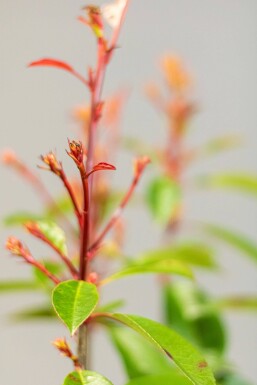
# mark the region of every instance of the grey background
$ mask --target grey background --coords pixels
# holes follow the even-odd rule
[[[182,57],[195,78],[195,97],[201,109],[192,126],[188,141],[192,144],[200,144],[206,139],[225,132],[241,133],[246,140],[243,148],[196,166],[192,173],[205,170],[238,169],[257,172],[256,142],[257,118],[256,100],[257,94],[257,51],[256,47],[257,25],[256,21],[257,5],[256,0],[176,0],[133,0],[120,41],[122,49],[117,51],[108,74],[105,90],[106,96],[121,87],[129,87],[131,94],[126,110],[122,133],[145,138],[151,142],[161,142],[165,137],[164,122],[143,98],[143,87],[146,81],[153,79],[160,81],[157,59],[165,52],[174,52]],[[28,70],[24,67],[29,61],[46,56],[60,58],[73,64],[77,69],[84,71],[86,66],[93,63],[95,52],[94,40],[86,29],[74,20],[84,2],[75,0],[36,1],[26,0],[12,1],[0,0],[0,85],[1,109],[0,118],[1,148],[12,147],[30,164],[37,164],[38,155],[56,147],[60,156],[65,159],[66,136],[77,133],[70,115],[71,108],[87,100],[88,96],[81,85],[65,74],[54,70]],[[69,363],[55,352],[49,342],[55,338],[65,334],[64,328],[53,323],[8,325],[6,313],[41,301],[38,295],[22,295],[0,298],[1,325],[0,332],[0,375],[2,384],[50,385],[61,384],[64,376],[70,369]],[[186,198],[188,218],[199,218],[217,222],[222,221],[242,231],[256,239],[257,219],[256,201],[222,192],[206,193],[193,192]],[[219,249],[219,259],[225,270],[217,277],[205,274],[199,275],[199,281],[214,294],[243,292],[247,293],[256,292],[256,271],[252,263],[224,248]],[[255,382],[256,374],[256,347],[257,337],[254,315],[227,314],[226,318],[230,337],[229,356],[247,378]],[[152,277],[141,277],[123,281],[109,286],[104,294],[107,300],[125,295],[129,300],[124,310],[159,319],[158,293]],[[5,169],[1,167],[1,216],[19,209],[39,209],[40,202],[30,189]],[[142,210],[129,209],[125,214],[129,227],[126,251],[131,253],[156,246],[160,238],[157,227],[152,224],[148,215]],[[94,338],[93,360],[95,369],[104,374],[117,384],[123,384],[122,370],[102,332],[98,331]],[[6,252],[2,250],[0,262],[0,278],[27,277],[29,268],[8,257]],[[131,154],[118,157],[116,183],[124,186],[128,183]],[[45,174],[44,179],[53,191],[60,191],[60,186]],[[10,231],[1,228],[1,245]]]

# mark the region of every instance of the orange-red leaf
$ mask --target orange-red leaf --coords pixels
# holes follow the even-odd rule
[[[108,163],[102,162],[99,163],[93,167],[93,171],[108,170],[116,170],[116,167]]]
[[[45,66],[53,67],[61,69],[68,71],[72,73],[74,72],[74,70],[70,65],[66,63],[55,59],[48,58],[44,58],[37,61],[31,62],[28,66],[28,67]]]

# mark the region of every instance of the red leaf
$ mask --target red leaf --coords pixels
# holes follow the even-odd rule
[[[116,170],[116,167],[110,164],[103,162],[101,162],[99,163],[93,167],[93,171],[108,170]]]
[[[44,58],[37,61],[31,62],[28,66],[28,67],[45,66],[55,67],[61,69],[74,73],[74,69],[68,64],[64,62],[57,60],[49,58]]]

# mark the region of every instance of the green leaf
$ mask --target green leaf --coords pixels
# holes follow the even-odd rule
[[[56,318],[57,320],[56,315],[51,306],[52,305],[44,305],[46,306],[36,307],[24,310],[11,314],[11,319],[14,321],[19,321],[17,322],[26,321],[42,321],[42,319],[52,320]]]
[[[215,301],[214,305],[215,305],[219,308],[227,310],[249,311],[256,311],[257,309],[257,297],[255,296],[236,296],[232,297],[228,297],[219,299],[220,300]]]
[[[104,377],[97,373],[90,371],[75,371],[71,373],[65,378],[63,385],[89,385],[87,384],[94,385],[112,385],[112,383]]]
[[[155,273],[170,274],[176,274],[184,276],[189,278],[193,278],[193,274],[190,268],[184,263],[180,261],[176,260],[169,259],[165,260],[157,260],[155,259],[151,261],[146,261],[142,264],[136,263],[132,263],[123,269],[112,275],[102,280],[101,284],[103,285],[111,282],[115,280],[123,278],[127,276],[139,274],[151,274]]]
[[[176,182],[171,179],[167,177],[159,177],[152,181],[148,188],[146,196],[146,200],[151,211],[155,219],[159,222],[165,225],[171,220],[176,211],[181,199],[181,191],[179,186]]]
[[[98,293],[95,285],[82,281],[70,280],[61,283],[55,287],[53,291],[52,300],[54,308],[56,312],[59,317],[65,324],[68,328],[72,335],[73,335],[79,326],[88,318],[95,308],[97,304],[98,300]]]
[[[207,363],[201,354],[188,342],[182,337],[174,331],[163,325],[154,321],[138,316],[122,314],[107,314],[106,316],[118,321],[128,326],[143,336],[169,356],[181,370],[195,385],[215,385],[215,380],[211,371]]]
[[[213,251],[208,245],[198,242],[184,242],[186,243],[177,244],[163,248],[149,251],[142,254],[139,257],[136,261],[139,263],[146,261],[163,260],[175,259],[180,261],[185,262],[191,265],[196,266],[203,268],[208,268],[208,269],[216,267],[213,257]]]
[[[219,379],[218,382],[219,385],[253,385],[253,384],[242,378],[242,377],[235,373],[227,373],[221,377],[223,378],[221,379]]]
[[[257,244],[252,241],[245,236],[234,231],[229,229],[226,229],[220,226],[207,224],[202,227],[207,234],[212,236],[219,240],[224,242],[235,248],[246,255],[256,262],[257,262]]]
[[[53,285],[52,281],[48,280],[50,279],[38,269],[37,268],[33,268],[33,273],[35,278],[37,282],[47,289],[52,289]],[[50,261],[44,261],[44,260],[40,262],[45,266],[48,271],[55,275],[56,275],[60,274],[63,270],[64,266],[61,264],[56,262]]]
[[[73,212],[73,205],[69,196],[68,195],[64,195],[55,199],[55,204],[47,208],[44,215],[50,219],[54,219],[59,216],[60,216],[60,213],[67,214],[69,214]]]
[[[251,175],[243,173],[224,173],[222,174],[218,174],[207,176],[203,176],[198,179],[199,185],[203,187],[209,187],[231,189],[246,193],[257,197],[257,175]]]
[[[40,216],[39,215],[27,212],[18,212],[20,213],[16,213],[6,216],[3,221],[5,226],[17,226],[22,225],[27,222],[32,221],[36,221],[44,219]]]
[[[204,155],[207,156],[219,153],[223,151],[229,150],[229,149],[237,147],[240,143],[240,138],[234,135],[227,135],[223,136],[212,139],[201,147],[199,150],[200,155]]]
[[[190,282],[176,282],[172,284],[164,286],[163,296],[165,313],[165,317],[168,324],[190,341],[198,346],[209,356],[216,362],[216,357],[219,358],[224,352],[226,345],[226,335],[223,323],[219,316],[217,309],[205,293]]]
[[[51,221],[35,221],[38,226],[40,230],[49,241],[56,246],[58,250],[62,253],[66,255],[67,254],[67,250],[65,234],[63,230],[55,223]]]
[[[0,284],[0,294],[3,293],[10,293],[14,292],[31,291],[40,290],[41,288],[39,284],[34,281],[24,280],[16,280],[14,281],[8,280],[4,281],[1,281]]]
[[[109,328],[112,341],[118,351],[129,378],[133,378],[149,374],[162,374],[170,372],[172,367],[170,361],[155,348],[150,342],[133,331],[123,327],[111,326]]]
[[[155,375],[139,377],[131,380],[125,385],[190,385],[193,383],[185,377],[176,373],[171,373],[169,374]]]

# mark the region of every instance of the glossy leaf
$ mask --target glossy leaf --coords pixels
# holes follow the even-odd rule
[[[110,334],[114,345],[118,351],[124,367],[129,378],[133,378],[150,374],[162,374],[170,372],[172,368],[172,364],[164,355],[160,354],[159,350],[147,340],[133,331],[123,327],[112,326],[110,329]]]
[[[205,293],[189,282],[176,282],[164,287],[163,295],[166,323],[177,331],[190,341],[195,344],[208,353],[207,355],[219,357],[223,354],[226,346],[226,335],[223,323],[218,314],[217,308],[213,306],[212,302]]]
[[[31,221],[35,221],[42,220],[42,216],[27,212],[18,212],[20,213],[16,213],[6,216],[4,219],[4,225],[7,226],[17,226],[22,225],[27,222]]]
[[[176,373],[171,373],[169,374],[164,374],[145,376],[140,377],[133,379],[126,384],[127,385],[190,385],[193,383],[185,377]]]
[[[256,262],[257,262],[257,243],[255,243],[251,240],[249,239],[245,236],[239,233],[229,229],[224,228],[220,226],[215,225],[211,225],[207,224],[209,225],[204,225],[203,228],[208,234],[217,239],[226,243],[235,248],[249,257]]]
[[[67,250],[65,234],[63,230],[54,222],[50,221],[39,221],[35,222],[39,229],[50,242],[62,253],[66,255],[67,254]]]
[[[236,190],[242,192],[255,196],[257,196],[257,176],[248,174],[240,173],[226,173],[222,174],[217,174],[209,176],[201,177],[199,180],[199,184],[204,187],[208,187],[221,188]]]
[[[65,378],[63,385],[112,385],[112,383],[104,377],[97,373],[90,371],[75,371],[71,373]]]
[[[39,290],[41,289],[40,285],[36,282],[31,280],[8,280],[4,281],[0,281],[0,294],[5,293],[3,294],[10,293],[14,293],[28,291],[32,291]]]
[[[144,253],[137,259],[138,263],[141,263],[141,261],[165,260],[174,259],[187,263],[191,265],[196,266],[203,268],[215,268],[216,266],[213,257],[213,250],[208,246],[206,244],[193,242],[184,242],[186,243],[177,244],[163,248],[149,251]]]
[[[145,261],[141,264],[137,263],[132,263],[123,269],[112,275],[106,278],[102,282],[102,284],[106,284],[111,282],[115,280],[123,278],[127,276],[141,274],[151,274],[155,273],[170,274],[175,274],[184,276],[189,278],[193,278],[193,274],[190,268],[184,263],[180,261],[176,260],[169,259],[165,260],[157,260],[155,259],[151,261]]]
[[[159,222],[165,225],[169,222],[176,211],[180,202],[181,196],[181,191],[177,183],[171,179],[166,177],[159,177],[152,181],[147,190],[146,200],[151,211],[155,219]]]
[[[53,67],[60,69],[62,69],[72,73],[74,72],[74,69],[68,64],[62,61],[50,58],[44,58],[37,61],[32,62],[27,66],[30,67],[36,67],[40,66]]]
[[[74,334],[77,329],[90,315],[94,310],[97,304],[98,300],[98,293],[95,285],[82,281],[69,280],[61,283],[56,287],[53,291],[52,299],[54,308],[56,312],[59,317],[65,324],[68,328],[72,335]]]
[[[215,380],[211,371],[207,363],[201,354],[188,342],[182,337],[174,331],[163,325],[154,321],[138,316],[122,314],[109,314],[108,316],[126,325],[140,334],[150,341],[153,344],[167,354],[188,378],[196,385],[215,385]]]

